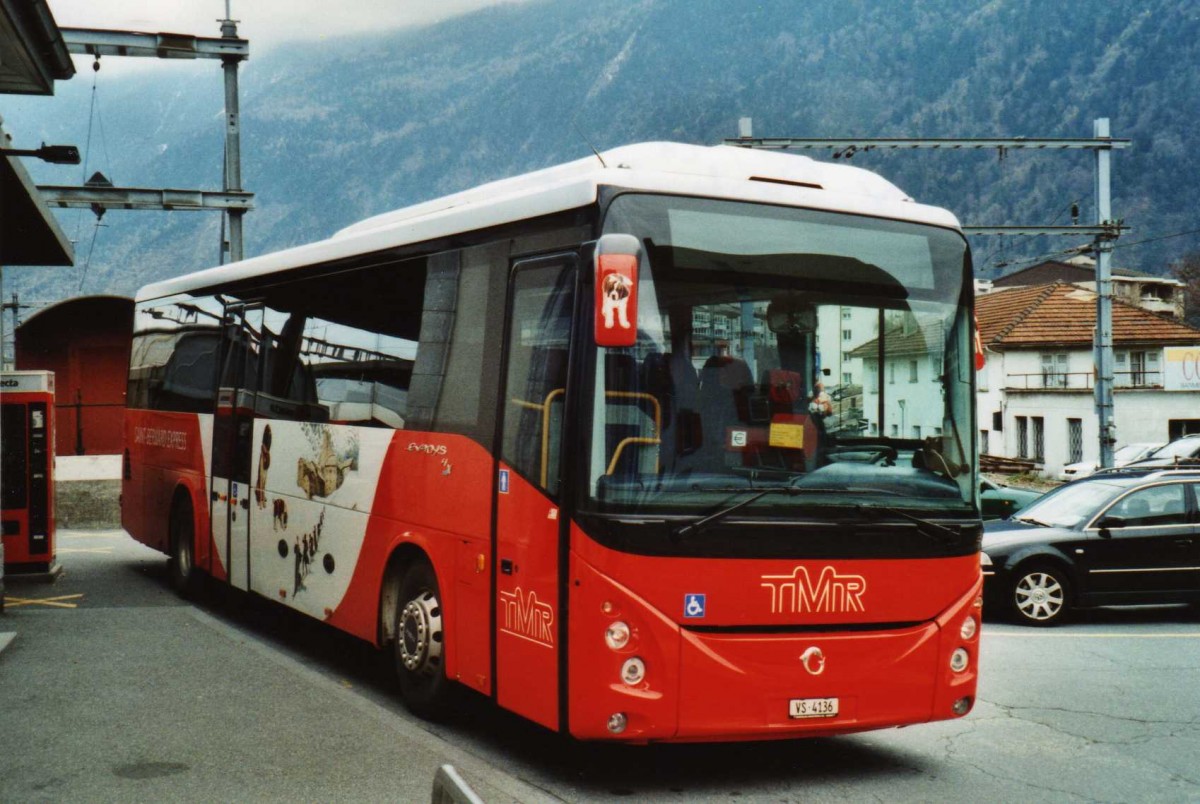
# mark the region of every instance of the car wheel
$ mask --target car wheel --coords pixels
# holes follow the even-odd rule
[[[1070,607],[1069,598],[1070,586],[1064,571],[1056,567],[1040,564],[1018,568],[1011,585],[1010,602],[1013,613],[1018,622],[1029,625],[1040,626],[1056,625],[1064,619]]]
[[[443,716],[448,708],[450,682],[445,675],[443,657],[444,640],[442,610],[436,576],[431,566],[426,561],[417,561],[408,567],[400,583],[396,615],[396,635],[393,646],[395,668],[402,697],[407,707],[416,714],[427,719],[435,719]]]

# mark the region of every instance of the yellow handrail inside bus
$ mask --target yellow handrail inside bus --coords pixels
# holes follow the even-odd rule
[[[648,445],[661,446],[661,424],[662,418],[661,405],[658,399],[652,394],[637,392],[605,391],[606,398],[629,399],[650,402],[654,410],[654,419],[655,429],[653,438],[637,437],[629,437],[622,440],[617,446],[606,472],[606,476],[610,476],[615,472],[616,466],[625,447],[629,445]],[[660,454],[656,451],[655,460],[655,473],[660,472]]]
[[[510,399],[512,403],[522,408],[541,411],[542,415],[542,424],[540,482],[542,488],[546,488],[548,480],[549,446],[549,421],[551,413],[551,405],[557,397],[565,394],[565,388],[560,388],[550,391],[542,404],[514,398]]]
[[[618,444],[605,475],[612,475],[625,447],[631,445],[661,445],[661,428],[662,414],[660,401],[651,394],[635,392],[605,391],[606,398],[639,400],[649,402],[654,410],[655,434],[653,438],[639,437],[627,437]],[[542,421],[540,481],[542,489],[547,487],[548,475],[550,433],[549,433],[551,406],[555,399],[565,393],[564,387],[549,391],[542,404],[516,398],[510,400],[513,404],[526,409],[542,411]],[[660,470],[660,456],[656,453],[655,464],[655,473]]]
[[[657,438],[633,437],[627,437],[620,442],[614,452],[613,457],[606,471],[606,476],[611,476],[615,472],[617,464],[625,447],[629,445],[653,445],[657,446],[661,444],[661,439]],[[655,473],[659,472],[659,458],[656,453]]]
[[[543,405],[543,426],[541,456],[541,468],[540,475],[542,488],[547,488],[548,479],[549,449],[550,442],[549,433],[551,405],[555,398],[566,393],[564,389],[555,389],[548,394]]]

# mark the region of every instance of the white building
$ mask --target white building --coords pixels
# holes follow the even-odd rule
[[[924,320],[914,314],[889,313],[885,329],[886,355],[880,372],[879,340],[876,336],[847,354],[862,367],[855,374],[863,377],[862,414],[868,435],[881,435],[895,438],[918,439],[941,435],[945,407],[941,377],[943,370],[945,332],[942,320],[935,318]],[[881,412],[884,424],[881,433],[879,423]],[[882,389],[883,411],[879,408]]]
[[[981,453],[1034,461],[1046,475],[1054,476],[1064,464],[1099,460],[1098,421],[1094,404],[1093,332],[1096,318],[1096,294],[1064,282],[995,290],[977,298],[977,316],[987,363],[977,375]],[[1114,420],[1118,445],[1135,442],[1167,441],[1186,433],[1200,432],[1200,331],[1170,318],[1121,301],[1113,301],[1114,353]]]

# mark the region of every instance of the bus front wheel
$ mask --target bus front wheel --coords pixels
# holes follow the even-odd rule
[[[416,561],[406,569],[400,584],[397,604],[395,638],[393,645],[395,666],[401,693],[406,706],[417,715],[431,720],[444,715],[447,708],[450,683],[445,674],[443,659],[444,638],[442,620],[442,610],[436,576],[431,566],[426,561]]]

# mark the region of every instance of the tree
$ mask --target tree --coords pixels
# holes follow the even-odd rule
[[[1192,253],[1185,256],[1171,266],[1171,271],[1174,277],[1184,283],[1184,320],[1191,326],[1200,328],[1200,253]]]

